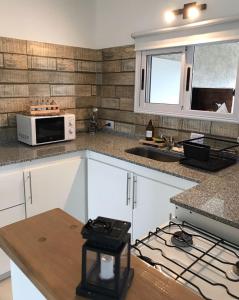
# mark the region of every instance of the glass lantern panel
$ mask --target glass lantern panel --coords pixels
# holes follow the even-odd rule
[[[86,278],[88,283],[90,284],[94,284],[93,276],[92,275],[94,274],[97,267],[97,252],[92,251],[88,250],[87,249],[86,256]]]
[[[121,251],[120,264],[120,285],[122,285],[124,282],[124,280],[128,274],[128,249],[129,245],[127,244],[126,244],[122,252]],[[121,288],[121,286],[119,287]]]

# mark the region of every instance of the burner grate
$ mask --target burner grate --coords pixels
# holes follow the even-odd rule
[[[237,279],[230,278],[227,273],[227,272],[215,265],[206,260],[207,256],[208,257],[224,265],[228,265],[232,267],[232,269],[235,268],[235,264],[227,261],[224,261],[219,258],[212,255],[212,250],[219,247],[225,250],[233,255],[237,260],[239,256],[232,248],[239,251],[239,247],[221,238],[195,226],[185,221],[180,224],[170,221],[169,225],[162,228],[156,228],[156,232],[149,232],[148,236],[141,240],[136,240],[136,243],[132,247],[139,253],[138,257],[149,263],[156,268],[158,266],[167,270],[176,276],[176,280],[182,279],[183,280],[195,288],[204,299],[209,300],[213,300],[207,297],[199,287],[190,281],[184,276],[186,273],[190,273],[208,284],[225,289],[226,293],[230,296],[235,299],[239,299],[238,295],[231,293],[227,286],[221,283],[217,283],[213,282],[197,273],[192,270],[192,268],[196,263],[201,262],[205,263],[222,274],[223,274],[226,279],[232,282],[239,282],[239,278]],[[175,248],[185,253],[195,259],[190,265],[186,267],[182,264],[172,259],[166,255],[162,249],[150,245],[146,242],[152,237],[155,237],[161,240],[166,247]],[[197,237],[210,243],[211,247],[205,251],[194,245],[191,240],[184,240],[183,246],[172,244],[174,245],[169,244],[166,239],[162,237],[161,233],[168,235],[172,238],[176,234],[166,231],[173,227],[178,229],[186,235],[190,235],[193,239]],[[139,248],[140,244],[148,248],[153,251],[159,251],[164,258],[180,268],[184,271],[178,273],[161,263],[153,261],[153,260],[144,256]],[[188,251],[187,246],[185,250],[185,244],[192,249],[196,250],[200,254],[197,255]],[[197,234],[192,234],[185,231],[185,229],[193,230]]]

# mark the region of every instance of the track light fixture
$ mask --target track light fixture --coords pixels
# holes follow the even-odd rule
[[[190,3],[184,4],[184,7],[180,9],[170,11],[166,11],[165,14],[165,20],[169,23],[173,22],[176,18],[176,16],[182,15],[183,19],[191,19],[191,20],[195,19],[199,16],[201,11],[207,9],[207,4],[198,4],[197,2],[194,2]]]

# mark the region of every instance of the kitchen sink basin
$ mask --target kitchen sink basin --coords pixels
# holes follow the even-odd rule
[[[149,147],[134,147],[136,148],[132,148],[125,150],[125,152],[139,156],[148,158],[159,161],[166,162],[176,162],[178,161],[183,157],[174,153],[163,151]]]

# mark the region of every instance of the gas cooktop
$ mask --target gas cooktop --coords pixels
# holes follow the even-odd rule
[[[170,221],[169,224],[161,228],[156,228],[155,232],[149,232],[148,236],[140,240],[136,240],[136,244],[132,246],[132,252],[148,264],[184,285],[191,288],[203,298],[207,300],[224,300],[239,299],[239,246],[231,243],[219,237],[197,227],[187,222],[179,222]]]

